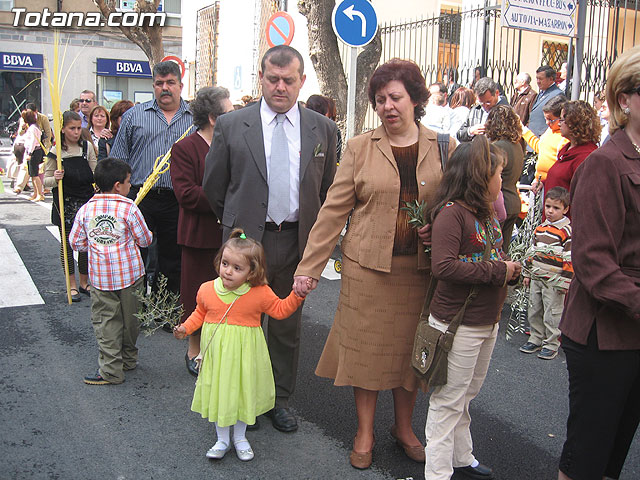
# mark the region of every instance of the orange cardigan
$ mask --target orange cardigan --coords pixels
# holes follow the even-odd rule
[[[261,327],[261,314],[265,313],[277,319],[285,319],[294,313],[302,303],[304,299],[291,292],[286,299],[280,299],[269,286],[265,285],[251,288],[247,293],[239,297],[227,315],[227,323],[231,325],[238,325],[252,327]],[[202,326],[204,322],[211,323],[219,323],[230,304],[224,303],[216,294],[213,281],[208,281],[201,285],[197,294],[197,305],[194,311],[183,324],[188,334],[192,333]]]

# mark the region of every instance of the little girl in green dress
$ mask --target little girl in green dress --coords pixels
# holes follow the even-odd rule
[[[212,459],[221,459],[231,447],[230,428],[233,424],[233,444],[239,460],[248,461],[254,458],[254,453],[245,435],[247,426],[255,423],[256,417],[272,409],[275,403],[275,386],[269,354],[261,325],[261,314],[265,313],[274,318],[286,319],[300,306],[304,299],[292,293],[285,299],[279,299],[267,284],[265,255],[261,243],[246,237],[241,229],[235,229],[228,240],[220,249],[214,263],[219,278],[202,284],[198,292],[196,308],[186,321],[174,329],[175,337],[181,339],[202,327],[201,338],[201,350],[202,360],[190,410],[200,413],[216,425],[217,441],[205,455]]]

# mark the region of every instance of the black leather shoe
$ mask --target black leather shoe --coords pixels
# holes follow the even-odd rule
[[[297,421],[295,417],[291,412],[289,408],[276,407],[265,414],[271,418],[273,426],[278,430],[284,432],[293,432],[297,430],[298,426]]]
[[[258,419],[256,416],[256,420],[255,423],[251,425],[247,425],[247,431],[255,431],[260,429],[260,424]]]
[[[463,474],[470,478],[482,480],[494,479],[492,469],[482,464],[479,464],[475,467],[468,466],[464,467],[458,467],[454,468],[454,472]]]
[[[190,374],[196,377],[198,376],[197,362],[195,360],[196,356],[192,359],[189,358],[188,353],[186,353],[185,356],[185,360],[187,369]]]

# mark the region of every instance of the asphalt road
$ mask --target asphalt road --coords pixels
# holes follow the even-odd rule
[[[214,427],[189,409],[195,379],[186,373],[184,358],[186,344],[163,332],[139,339],[140,366],[126,375],[126,382],[118,386],[86,386],[81,379],[96,368],[97,349],[90,322],[90,303],[86,297],[78,304],[66,305],[58,242],[48,229],[50,196],[43,207],[11,193],[0,194],[0,233],[4,230],[17,251],[44,304],[0,308],[0,479],[208,479],[212,478],[291,479],[423,479],[423,467],[407,459],[388,434],[394,418],[390,391],[380,394],[376,419],[376,441],[373,469],[361,472],[353,469],[347,461],[356,425],[352,389],[332,386],[331,381],[316,377],[313,372],[332,322],[339,291],[339,280],[322,280],[318,289],[308,298],[303,314],[302,344],[297,391],[292,404],[301,421],[298,432],[286,435],[277,431],[261,416],[261,429],[247,434],[257,455],[253,462],[241,463],[231,451],[221,462],[208,461],[203,455],[215,441]],[[556,479],[557,462],[564,438],[568,405],[566,365],[562,353],[552,362],[519,353],[517,349],[526,338],[504,339],[505,319],[484,387],[471,407],[476,458],[492,467],[500,480]],[[7,302],[28,284],[4,260],[0,260],[1,297]],[[636,437],[621,479],[640,479],[640,451]],[[422,439],[429,396],[420,393],[414,416],[414,428]],[[0,258],[9,258],[3,249]]]

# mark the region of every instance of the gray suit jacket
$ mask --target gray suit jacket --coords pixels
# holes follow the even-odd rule
[[[250,238],[262,241],[268,205],[268,192],[267,173],[259,102],[253,105],[219,117],[216,122],[212,144],[206,159],[203,186],[206,195],[223,228],[223,242],[227,239],[233,228],[242,228]],[[298,239],[300,257],[304,250],[309,232],[314,223],[336,171],[336,156],[337,126],[333,121],[313,111],[300,106],[300,126],[301,142]]]
[[[539,93],[531,107],[529,118],[528,127],[537,137],[540,137],[548,128],[543,112],[543,108],[549,100],[558,95],[563,94],[562,91],[555,83],[545,91]]]

